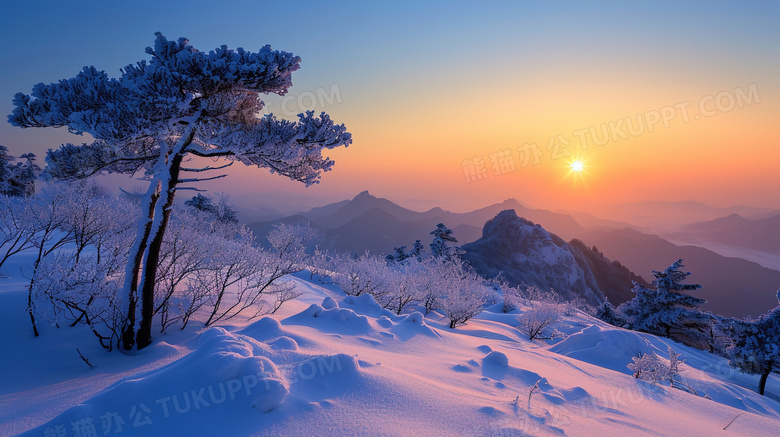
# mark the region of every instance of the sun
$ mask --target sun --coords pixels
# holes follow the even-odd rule
[[[569,178],[572,182],[572,188],[575,189],[583,188],[587,190],[588,186],[586,179],[590,178],[592,166],[588,165],[590,161],[586,158],[581,156],[573,156],[565,163],[565,167],[567,170],[564,179]]]

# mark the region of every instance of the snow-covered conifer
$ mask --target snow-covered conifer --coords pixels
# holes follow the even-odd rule
[[[14,163],[18,159],[8,154],[6,146],[0,145],[0,195],[15,196],[32,196],[35,192],[35,181],[42,170],[35,162],[36,158],[35,154],[29,153],[20,156],[21,161]]]
[[[200,193],[198,193],[190,199],[184,202],[188,206],[192,207],[200,211],[210,213],[216,215],[216,207],[210,198]]]
[[[605,322],[615,326],[621,327],[625,325],[626,321],[619,313],[614,306],[610,303],[608,299],[605,299],[596,309],[595,317]]]
[[[780,370],[780,305],[770,312],[761,316],[757,320],[748,321],[732,320],[726,329],[732,337],[732,346],[727,350],[730,365],[741,370],[746,373],[760,375],[758,393],[764,396],[766,384],[769,374]]]
[[[405,252],[406,247],[407,246],[404,245],[400,246],[394,247],[394,253],[386,255],[385,260],[390,264],[395,263],[402,262],[411,256]]]
[[[66,126],[73,133],[89,133],[96,141],[81,145],[67,144],[46,154],[47,175],[56,179],[78,179],[103,172],[144,173],[150,181],[140,213],[135,241],[130,249],[123,293],[128,313],[122,342],[125,348],[143,348],[150,344],[154,305],[153,297],[159,253],[177,189],[193,188],[187,184],[224,176],[200,177],[203,172],[222,169],[235,162],[263,168],[308,185],[318,182],[322,172],[330,170],[334,162],[322,154],[324,150],[349,145],[353,139],[344,126],[335,124],[325,112],[317,118],[312,110],[300,115],[297,121],[278,119],[272,115],[256,117],[263,105],[259,94],[275,93],[283,96],[291,85],[291,74],[299,68],[300,58],[290,53],[276,51],[266,46],[255,52],[223,46],[208,52],[197,51],[184,37],[172,42],[157,32],[154,46],[146,49],[152,59],[128,65],[121,72],[121,78],[113,78],[93,67],[86,67],[74,77],[56,83],[35,85],[30,95],[16,93],[13,103],[15,107],[8,120],[11,124],[25,128]],[[230,163],[214,167],[190,168],[184,164],[189,155],[227,159]],[[136,306],[141,308],[140,321],[136,316]]]
[[[697,284],[686,284],[680,283],[691,273],[678,270],[683,267],[682,260],[678,260],[662,272],[652,271],[654,289],[648,288],[635,282],[632,290],[636,295],[632,300],[621,305],[618,309],[619,313],[626,319],[628,326],[633,329],[680,340],[704,335],[712,318],[698,309],[706,300],[685,293],[702,287]]]
[[[416,240],[411,251],[408,254],[409,257],[413,257],[418,261],[422,262],[422,254],[424,251],[424,247],[420,240]]]
[[[434,237],[432,243],[430,244],[432,256],[442,258],[449,260],[455,255],[459,253],[459,249],[449,245],[449,243],[455,243],[459,241],[453,236],[453,230],[446,227],[443,223],[439,223],[434,231],[430,232]]]

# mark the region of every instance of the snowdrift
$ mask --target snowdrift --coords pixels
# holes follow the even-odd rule
[[[184,356],[153,370],[130,374],[78,404],[64,395],[59,401],[58,414],[36,418],[36,404],[24,401],[35,398],[58,383],[30,387],[0,397],[0,408],[12,402],[32,421],[3,423],[0,433],[31,435],[86,435],[94,429],[96,435],[315,435],[558,435],[775,435],[780,425],[780,403],[745,388],[756,382],[744,375],[719,373],[723,360],[663,339],[612,327],[582,314],[564,318],[557,326],[566,336],[550,343],[528,341],[516,327],[522,308],[511,313],[487,312],[456,329],[449,329],[444,317],[433,312],[426,317],[415,311],[398,316],[381,308],[370,296],[351,297],[295,277],[290,278],[305,295],[277,315],[250,322],[206,329],[190,340],[170,345],[159,342],[153,348],[182,348]],[[663,359],[669,346],[682,355],[684,379],[699,395],[634,379],[626,366],[637,353],[655,353]],[[82,384],[96,383],[84,365],[74,370]],[[132,357],[119,356],[117,362],[107,362],[101,372],[111,372],[115,363]],[[157,361],[162,354],[153,351],[146,360]],[[15,342],[30,341],[20,336]]]

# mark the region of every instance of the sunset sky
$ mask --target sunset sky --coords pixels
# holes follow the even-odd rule
[[[774,2],[545,2],[327,2],[192,1],[187,3],[78,1],[17,2],[0,6],[0,31],[5,60],[0,64],[0,106],[8,115],[14,92],[29,92],[34,84],[72,77],[85,65],[93,65],[117,77],[122,66],[147,58],[144,52],[158,30],[171,39],[185,35],[201,51],[224,45],[256,50],[264,44],[302,56],[289,96],[268,98],[269,111],[288,118],[306,109],[324,110],[353,133],[354,145],[330,153],[337,166],[323,176],[321,185],[307,188],[258,169],[240,168],[210,187],[248,204],[264,205],[281,192],[314,206],[350,197],[363,190],[418,210],[438,205],[456,211],[472,209],[513,197],[536,207],[587,210],[595,203],[652,200],[695,200],[717,206],[746,205],[780,209],[780,3]],[[61,129],[18,129],[4,122],[0,127],[0,142],[15,155],[35,151],[42,160],[45,150],[65,142],[85,142]],[[575,156],[585,164],[582,172],[572,173],[570,163]],[[118,180],[125,186],[133,184],[126,178]]]

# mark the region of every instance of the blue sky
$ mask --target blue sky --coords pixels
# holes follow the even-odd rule
[[[0,107],[8,114],[14,92],[29,92],[33,84],[71,77],[85,65],[93,65],[115,76],[124,65],[146,58],[144,51],[159,30],[170,38],[185,36],[201,51],[224,45],[254,50],[265,44],[302,56],[302,69],[294,74],[292,94],[338,86],[340,102],[323,108],[354,131],[356,143],[347,151],[336,152],[336,170],[323,178],[323,185],[307,191],[259,173],[241,172],[238,177],[257,181],[255,192],[282,190],[331,200],[349,197],[364,188],[400,201],[435,201],[457,209],[517,196],[512,187],[548,186],[558,175],[551,163],[517,177],[494,178],[482,184],[463,185],[462,159],[546,135],[535,131],[539,125],[570,117],[575,127],[758,82],[763,98],[759,112],[740,114],[763,120],[778,114],[780,91],[780,2],[387,2],[294,2],[236,1],[204,2],[18,1],[0,6],[0,37],[6,61],[0,65]],[[17,155],[31,150],[39,154],[66,141],[79,142],[61,129],[17,129],[3,122],[0,126],[0,142]],[[542,189],[521,199],[544,207],[589,196],[606,201],[626,201],[630,195],[605,188],[619,179],[604,165],[602,186],[595,179],[586,194]],[[755,194],[761,185],[780,181],[762,176],[740,189]],[[698,199],[694,188],[670,200],[695,199],[717,204],[715,194]],[[458,113],[474,112],[472,130],[463,130]],[[623,159],[615,148],[603,150],[603,163]],[[563,122],[546,127],[548,135],[570,128]],[[680,139],[662,139],[683,143],[696,133],[680,130]],[[636,187],[641,198],[653,198],[651,187]],[[718,119],[739,126],[737,114]],[[749,203],[762,204],[761,193],[748,197]],[[442,163],[431,166],[430,155],[440,154]],[[768,133],[759,139],[769,143],[779,138]],[[725,202],[738,202],[737,190]],[[456,144],[458,138],[468,138],[468,144]],[[411,174],[400,183],[398,173]],[[780,207],[775,200],[763,205]]]

